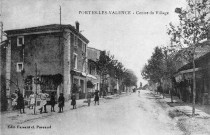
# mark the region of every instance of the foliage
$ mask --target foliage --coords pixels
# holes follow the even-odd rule
[[[117,85],[115,80],[113,79],[111,79],[111,85],[113,89],[116,85]]]
[[[151,81],[155,83],[158,82],[160,82],[162,77],[164,76],[164,68],[163,61],[164,55],[162,51],[162,48],[158,47],[155,47],[154,51],[151,57],[148,61],[148,63],[144,66],[142,71],[141,73],[144,79],[150,80]]]
[[[195,0],[187,0],[188,5],[186,9],[178,8],[175,9],[175,12],[178,13],[179,19],[179,25],[175,26],[171,23],[169,24],[168,33],[171,37],[171,44],[170,46],[171,50],[178,50],[182,49],[182,55],[184,56],[188,56],[188,60],[193,63],[193,105],[192,114],[194,117],[195,111],[195,97],[196,91],[195,93],[196,88],[195,67],[195,52],[196,48],[204,45],[206,44],[202,44],[203,40],[207,39],[208,34],[209,22],[208,15],[210,11],[209,4],[210,4],[208,0],[199,0],[201,1]]]
[[[175,50],[180,49],[178,50],[188,47],[183,52],[184,55],[194,56],[193,54],[196,47],[201,46],[202,46],[201,42],[205,39],[207,38],[208,34],[209,20],[207,15],[209,14],[209,2],[206,0],[199,1],[195,0],[187,0],[188,5],[186,9],[178,8],[175,9],[175,12],[178,13],[179,19],[179,25],[175,26],[171,23],[170,22],[167,34],[171,36],[171,41],[172,43],[170,47]]]
[[[137,86],[137,82],[138,80],[136,76],[132,70],[128,70],[126,71],[125,71],[123,79],[123,84],[128,87],[133,86]]]
[[[107,55],[105,51],[104,51],[102,52],[101,53],[101,54],[99,58],[96,63],[97,63],[98,69],[99,70],[97,70],[99,74],[104,75],[104,74],[108,74],[113,66],[114,61],[113,58],[115,56],[112,55],[111,57],[108,52]]]
[[[108,75],[113,78],[118,79],[123,84],[127,86],[136,86],[137,80],[137,78],[132,71],[126,71],[126,70],[121,62],[120,62],[114,58],[114,55],[110,55],[110,54],[108,51],[107,54],[104,50],[104,52],[102,52],[99,58],[100,59],[96,61],[98,68],[98,72],[101,76],[102,80],[102,82],[107,78],[102,78],[107,76],[105,75]],[[111,84],[113,87],[116,86],[116,82],[115,81],[113,82],[112,80]],[[101,87],[105,89],[105,86],[103,86]],[[103,82],[102,85],[105,85]]]

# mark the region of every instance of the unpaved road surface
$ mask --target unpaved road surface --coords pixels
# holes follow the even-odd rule
[[[54,112],[54,115],[44,118],[26,122],[21,124],[11,124],[15,128],[8,128],[8,125],[3,125],[2,130],[2,135],[23,135],[21,134],[30,135],[179,135],[183,134],[177,127],[175,123],[168,115],[166,111],[167,107],[158,103],[154,96],[153,96],[147,91],[142,91],[139,97],[137,93],[132,93],[131,95],[123,96],[119,98],[105,100],[98,105],[92,105],[89,107],[84,107],[74,110],[70,109],[64,113],[60,113]],[[47,129],[40,129],[36,126],[43,127],[51,127]],[[16,127],[23,127],[26,126],[31,127],[21,129]]]

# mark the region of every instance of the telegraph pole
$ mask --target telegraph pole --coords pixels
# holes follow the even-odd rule
[[[4,41],[3,40],[3,22],[0,22],[0,29],[1,27],[0,35],[1,33],[0,42]]]
[[[61,24],[61,5],[60,7],[60,26]]]
[[[34,112],[34,116],[36,113],[36,108],[37,102],[36,104],[37,91],[37,64],[35,62],[35,77],[34,82],[36,86],[35,93],[35,99]]]

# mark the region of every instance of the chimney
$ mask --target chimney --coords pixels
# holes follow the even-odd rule
[[[79,25],[80,25],[78,21],[76,21],[76,23],[75,21],[76,29],[79,33]]]

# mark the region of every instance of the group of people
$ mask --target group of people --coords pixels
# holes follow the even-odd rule
[[[71,104],[73,107],[73,109],[76,109],[76,96],[74,93],[71,98]],[[94,98],[95,104],[95,106],[97,102],[99,106],[99,92],[97,89],[94,94]],[[87,95],[87,100],[88,106],[90,106],[92,94],[89,92]]]
[[[43,91],[37,95],[40,95],[41,102],[39,110],[40,110],[40,115],[42,112],[44,108],[44,113],[47,113],[46,104],[47,106],[47,97],[49,97],[49,94],[48,94]],[[59,109],[58,113],[59,113],[63,112],[64,102],[65,104],[65,99],[62,92],[61,94],[60,92],[60,95],[58,99],[58,105]],[[54,109],[56,102],[55,93],[52,92],[50,98],[51,112],[55,112],[55,109]]]
[[[19,109],[20,111],[20,113],[25,113],[24,108],[25,108],[24,99],[23,95],[17,90],[16,89],[13,97],[13,99],[12,104],[14,109]],[[36,95],[40,96],[41,102],[39,107],[40,113],[47,113],[46,104],[47,106],[47,99],[49,96],[50,95],[44,92],[46,91],[42,90],[39,94]],[[64,102],[65,104],[65,99],[63,93],[60,93],[60,95],[58,99],[58,105],[59,109],[58,113],[59,113],[63,112]],[[55,112],[55,109],[54,109],[56,102],[55,93],[51,93],[50,99],[51,111],[51,112]],[[36,96],[32,91],[32,93],[29,97],[30,100],[29,105],[29,109],[33,109],[35,105],[35,96]],[[71,99],[71,104],[73,107],[73,109],[76,109],[76,95],[74,94],[72,94]],[[94,98],[95,104],[96,106],[96,102],[99,106],[99,92],[97,89],[94,94]],[[92,97],[91,93],[88,93],[87,98],[88,106],[90,106],[91,101],[91,97]]]
[[[25,113],[24,108],[24,98],[22,94],[19,92],[21,91],[15,90],[15,94],[14,92],[12,99],[14,100],[12,102],[13,110],[16,109],[17,109],[21,112],[19,113]]]

